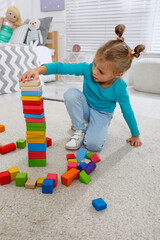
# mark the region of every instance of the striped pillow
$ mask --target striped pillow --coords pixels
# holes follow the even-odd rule
[[[18,27],[14,30],[11,38],[9,42],[11,43],[20,44],[24,43],[24,39],[25,40],[28,29],[28,24],[24,24],[26,25],[23,25],[19,27]]]

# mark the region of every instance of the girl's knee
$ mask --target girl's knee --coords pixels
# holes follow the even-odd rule
[[[78,92],[79,90],[75,88],[71,88],[67,90],[64,94],[64,101],[71,101],[71,102],[75,100],[77,97],[78,96]]]
[[[100,152],[103,148],[104,147],[104,143],[96,141],[96,142],[92,140],[88,140],[88,142],[85,138],[84,143],[85,147],[90,151],[96,152]]]

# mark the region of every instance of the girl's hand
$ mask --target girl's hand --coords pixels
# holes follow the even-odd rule
[[[138,147],[142,145],[142,143],[139,136],[133,137],[135,136],[133,136],[125,141],[128,143],[130,142],[130,145],[136,147]]]
[[[36,69],[32,69],[34,70],[30,70],[26,72],[20,76],[19,81],[19,82],[23,81],[21,82],[25,82],[25,80],[28,80],[29,82],[30,78],[33,78],[33,80],[37,80],[39,77],[39,71]]]

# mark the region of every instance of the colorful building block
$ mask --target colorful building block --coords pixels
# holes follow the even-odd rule
[[[16,176],[20,171],[19,171],[18,167],[12,167],[14,168],[9,168],[8,171],[9,172],[11,181],[15,180]]]
[[[86,159],[87,149],[81,148],[80,148],[77,154],[76,158],[78,163],[82,162],[80,161],[83,160],[85,157]]]
[[[75,157],[76,159],[75,154],[66,154],[67,161],[69,159],[75,159]]]
[[[25,186],[25,184],[27,180],[27,173],[17,173],[15,180],[16,184],[16,186]]]
[[[51,146],[52,144],[52,139],[48,137],[46,137],[47,147]]]
[[[14,143],[9,143],[11,144],[4,145],[0,147],[0,153],[3,154],[7,153],[16,149],[16,144]]]
[[[37,119],[35,118],[39,119],[42,119],[44,117],[44,113],[40,114],[24,114],[24,118],[32,118]]]
[[[54,181],[54,187],[56,187],[58,183],[58,174],[54,173],[48,173],[46,180],[47,179],[53,179]]]
[[[44,179],[47,179],[43,177],[38,177],[37,182],[37,187],[42,187],[42,186]]]
[[[68,162],[67,169],[67,171],[71,169],[72,168],[78,169],[77,168],[77,162]]]
[[[38,100],[40,101],[25,101],[27,100],[23,101],[22,102],[23,106],[28,105],[40,106],[43,105],[43,99]]]
[[[21,82],[23,81],[19,82],[20,87],[36,87],[41,85],[40,80],[28,80],[30,81],[26,80],[25,82]]]
[[[24,149],[26,146],[26,140],[24,139],[18,139],[16,142],[16,144],[17,148]]]
[[[21,96],[21,100],[24,101],[38,101],[42,99],[42,96]]]
[[[36,179],[28,178],[25,184],[25,188],[33,189],[37,186],[36,185],[37,180]]]
[[[42,152],[46,151],[47,145],[46,147],[46,142],[43,144],[29,143],[28,146],[28,152]]]
[[[97,153],[94,153],[94,154],[90,156],[91,161],[95,162],[95,163],[100,161],[101,160]]]
[[[24,105],[23,108],[23,113],[26,114],[42,114],[44,112],[44,108],[43,105]]]
[[[62,176],[61,174],[61,183],[67,186],[70,186],[72,182],[73,179],[78,179],[79,177],[79,172],[81,172],[77,169],[73,168],[63,174]]]
[[[0,125],[0,133],[5,131],[5,126],[1,124]]]
[[[82,169],[86,164],[87,163],[83,162],[77,166],[77,169],[81,171]]]
[[[40,91],[21,91],[21,96],[32,97],[38,97],[42,95],[42,90]]]
[[[21,87],[21,91],[41,91],[42,90],[42,86],[38,86],[34,87]]]
[[[0,185],[4,185],[10,183],[11,182],[10,175],[8,171],[3,171],[5,172],[0,172]]]
[[[46,165],[46,159],[29,159],[28,162],[28,166],[31,167],[45,167]]]
[[[33,118],[25,118],[26,123],[41,123],[45,122],[45,117],[41,118],[43,119]]]
[[[96,199],[92,200],[92,204],[94,208],[98,211],[102,210],[107,208],[107,203],[101,198]]]
[[[28,159],[46,159],[46,152],[28,152]]]
[[[90,152],[86,154],[86,158],[90,160],[90,156],[94,154],[91,152]]]
[[[96,163],[95,163],[91,161],[89,163],[83,167],[83,170],[89,175],[96,167]]]
[[[47,193],[52,194],[53,192],[54,184],[54,180],[52,179],[44,179],[42,186],[42,193]]]
[[[79,181],[83,183],[88,184],[91,180],[91,179],[88,175],[83,169],[79,174]]]
[[[84,163],[88,164],[90,161],[91,163],[91,160],[84,158],[86,159],[81,160],[81,162],[80,163],[86,162]]]
[[[68,159],[68,162],[76,162],[77,163],[76,157],[75,159]]]

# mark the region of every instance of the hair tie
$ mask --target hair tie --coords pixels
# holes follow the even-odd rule
[[[132,50],[131,53],[134,54],[135,52],[136,51]]]

